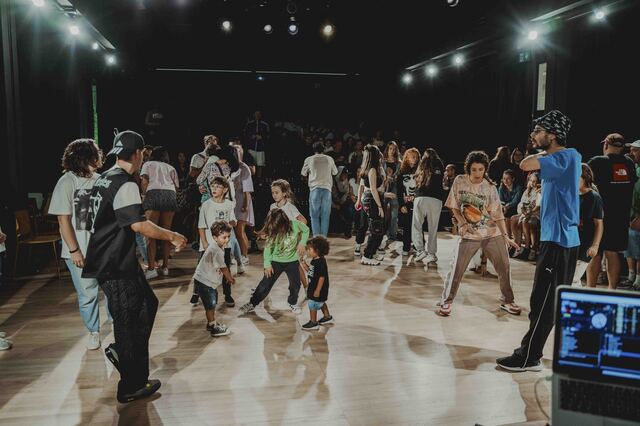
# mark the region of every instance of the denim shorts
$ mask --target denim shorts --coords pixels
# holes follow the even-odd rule
[[[628,234],[628,242],[627,249],[624,254],[625,257],[640,260],[640,232],[634,230],[629,227]]]
[[[317,311],[321,309],[324,306],[325,302],[310,300],[308,301],[308,306],[311,311]]]
[[[201,299],[206,310],[214,310],[217,304],[218,294],[217,289],[208,286],[194,279],[194,287],[196,292]]]

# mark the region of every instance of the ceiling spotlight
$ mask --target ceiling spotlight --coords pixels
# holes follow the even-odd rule
[[[95,50],[99,50],[100,46],[101,45],[97,42],[93,42],[92,45],[92,49]]]
[[[332,36],[334,32],[334,28],[333,25],[329,24],[327,24],[323,27],[322,31],[325,37],[330,37]]]
[[[464,58],[461,54],[457,54],[453,57],[453,61],[454,65],[459,66],[461,66],[464,62]]]
[[[413,77],[411,73],[407,72],[402,77],[402,82],[406,85],[408,85],[412,83],[413,81]]]
[[[221,26],[222,28],[225,32],[229,32],[231,30],[231,26],[232,26],[230,21],[228,20],[224,20],[226,21],[223,21]]]
[[[114,55],[106,55],[105,58],[106,63],[111,66],[116,64],[116,59]]]
[[[297,24],[298,23],[292,22],[293,23],[289,24],[288,29],[289,34],[294,35],[298,34],[299,28]]]
[[[69,27],[69,31],[72,35],[76,36],[80,34],[80,30],[78,26],[76,25],[70,25]]]
[[[604,20],[606,16],[606,12],[602,9],[597,9],[594,13],[595,19],[599,21],[603,21]]]
[[[438,71],[436,66],[434,65],[430,65],[426,68],[426,72],[429,77],[434,77],[437,73]]]
[[[265,80],[264,76],[260,75],[258,75],[257,78],[258,81],[263,81]]]
[[[533,41],[534,41],[537,39],[538,39],[539,34],[537,30],[530,30],[528,34],[528,40]]]
[[[273,32],[273,28],[272,25],[268,24],[266,24],[263,29],[266,34],[271,34]]]
[[[457,6],[459,4],[459,0],[447,0],[447,2],[448,6],[453,7]]]
[[[43,7],[45,5],[45,1],[43,0],[32,0],[33,5],[37,7]]]

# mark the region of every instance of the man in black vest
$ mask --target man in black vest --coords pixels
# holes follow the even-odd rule
[[[186,245],[185,236],[160,227],[145,219],[141,204],[140,192],[133,174],[140,169],[143,158],[144,140],[140,134],[130,131],[124,131],[115,136],[113,148],[108,154],[117,156],[117,164],[96,181],[91,196],[91,220],[92,234],[88,245],[83,272],[83,278],[96,278],[109,301],[109,309],[113,319],[115,343],[105,349],[106,355],[120,372],[121,378],[118,384],[117,400],[122,403],[130,402],[151,395],[160,388],[160,380],[149,380],[149,366],[148,343],[159,302],[147,282],[136,256],[135,234],[139,233],[150,238],[169,241],[179,250]]]

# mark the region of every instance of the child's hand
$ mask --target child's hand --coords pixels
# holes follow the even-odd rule
[[[306,272],[308,272],[309,268],[308,264],[302,259],[300,259],[299,262],[302,269]]]
[[[313,297],[315,298],[319,298],[320,296],[320,291],[319,291],[320,289],[319,288],[314,292]]]
[[[231,285],[234,285],[236,282],[235,278],[232,275],[229,280],[228,280]]]
[[[304,245],[298,245],[297,250],[298,255],[300,259],[302,259],[304,258],[306,249]]]
[[[589,258],[594,258],[598,253],[599,247],[595,245],[594,245],[590,247],[589,248],[587,251],[587,256],[591,257]]]
[[[204,185],[199,185],[198,189],[201,194],[205,194],[207,192],[206,187],[202,186]]]
[[[267,267],[269,268],[264,268],[264,272],[266,277],[269,278],[273,275],[273,271],[274,272],[272,267]]]

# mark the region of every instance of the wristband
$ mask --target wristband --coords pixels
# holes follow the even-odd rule
[[[79,245],[76,249],[71,251],[70,249],[69,253],[72,254],[78,252],[80,248],[79,249]]]

